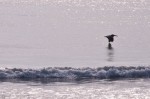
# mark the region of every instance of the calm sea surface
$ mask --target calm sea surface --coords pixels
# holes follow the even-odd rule
[[[0,63],[3,67],[7,66],[14,67],[29,67],[33,66],[37,67],[54,66],[84,67],[98,67],[106,65],[149,65],[150,55],[150,46],[149,42],[150,32],[150,2],[147,0],[134,0],[130,1],[126,0],[83,0],[37,0],[1,0],[0,3]],[[113,50],[108,50],[107,48],[108,44],[107,39],[103,37],[110,34],[115,34],[119,36],[115,38],[115,42],[111,45],[113,46]]]
[[[0,77],[1,81],[0,88],[0,98],[5,99],[71,99],[94,99],[147,99],[150,97],[148,93],[150,92],[149,86],[150,68],[150,26],[150,0],[0,0],[0,66],[3,70],[0,70]],[[113,49],[108,49],[108,42],[105,36],[110,34],[114,34],[118,35],[112,45]],[[36,79],[41,77],[50,78],[58,78],[56,81],[42,80]],[[63,81],[58,80],[60,78],[70,79]],[[9,68],[21,68],[19,69],[7,69]],[[48,68],[40,70],[36,68]],[[105,66],[114,66],[110,67],[102,68]],[[49,68],[51,67],[62,67],[60,68]],[[72,69],[65,68],[63,67],[69,67]],[[129,67],[133,65],[133,69]],[[99,69],[91,69],[93,68],[101,68]],[[84,79],[88,77],[88,81]],[[27,70],[22,68],[29,68]],[[123,80],[116,80],[120,78]]]

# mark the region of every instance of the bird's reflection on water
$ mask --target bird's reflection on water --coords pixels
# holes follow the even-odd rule
[[[109,61],[113,62],[114,60],[114,49],[111,44],[112,43],[109,43],[107,49],[107,61]]]

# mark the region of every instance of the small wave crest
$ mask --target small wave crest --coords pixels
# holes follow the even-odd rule
[[[126,66],[119,67],[115,67],[111,66],[113,67],[109,67],[91,68],[80,68],[62,67],[52,67],[40,69],[16,69],[18,68],[8,69],[9,68],[1,69],[0,72],[0,79],[36,79],[41,78],[41,79],[45,78],[52,79],[75,79],[73,80],[78,79],[118,79],[135,78],[150,78],[150,67],[124,67]]]

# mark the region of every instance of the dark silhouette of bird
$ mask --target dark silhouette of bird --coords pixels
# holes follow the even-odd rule
[[[112,43],[109,43],[107,48],[109,49],[107,50],[112,50],[113,48],[111,44]]]
[[[110,34],[112,35],[108,35],[104,37],[108,38],[108,41],[109,43],[114,41],[114,37],[118,35]]]

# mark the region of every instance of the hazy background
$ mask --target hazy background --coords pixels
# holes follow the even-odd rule
[[[150,61],[150,7],[150,0],[0,0],[0,61],[1,67],[11,66],[12,67],[21,67],[23,66],[28,67],[63,66],[72,66],[76,67],[87,66],[93,67],[109,65],[145,65],[145,64],[149,65]],[[118,35],[113,44],[113,50],[109,50],[106,48],[108,43],[106,38],[103,36],[114,33]]]

